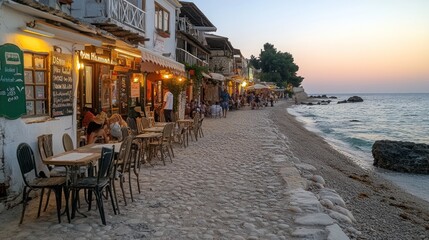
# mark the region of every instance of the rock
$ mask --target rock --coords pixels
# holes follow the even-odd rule
[[[320,225],[324,226],[333,224],[335,222],[334,221],[329,215],[322,213],[315,213],[313,214],[308,214],[301,217],[297,217],[299,218],[295,219],[295,223],[302,225]]]
[[[347,216],[349,218],[353,221],[356,221],[352,213],[347,209],[337,205],[335,206],[334,206],[332,210],[333,210]]]
[[[330,200],[326,199],[321,199],[323,200],[320,200],[321,205],[329,209],[333,209],[334,205],[333,204]]]
[[[340,213],[334,211],[330,211],[329,216],[341,223],[347,223],[352,224],[352,220],[348,217],[347,216]]]
[[[324,188],[319,191],[319,196],[321,200],[326,199],[331,201],[334,205],[338,205],[342,207],[346,207],[345,204],[344,200],[337,194],[335,190],[330,189],[326,188]]]
[[[306,239],[323,239],[324,233],[324,231],[320,229],[299,228],[298,228],[296,230],[292,232],[292,236],[301,238]]]
[[[326,228],[328,232],[328,235],[327,240],[346,240],[350,238],[341,230],[341,228],[336,224],[329,226]]]
[[[374,158],[374,166],[375,166],[395,171],[411,173],[429,174],[429,145],[425,144],[421,144],[410,142],[395,141],[385,140],[379,140],[375,141],[372,147],[372,154]]]
[[[325,180],[319,175],[313,175],[311,179],[312,180],[317,183],[323,184],[323,185],[325,184]]]
[[[361,97],[357,96],[353,96],[351,97],[346,100],[338,101],[337,104],[346,103],[352,103],[359,102],[363,102],[363,99]]]
[[[349,102],[353,102],[351,103],[356,102],[363,102],[363,99],[361,97],[357,96],[353,96],[351,97],[346,101]]]

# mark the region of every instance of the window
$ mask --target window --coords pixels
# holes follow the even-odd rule
[[[27,116],[33,116],[48,115],[48,72],[47,65],[48,55],[46,54],[24,52],[24,76],[25,82],[26,104],[26,110]]]
[[[155,27],[158,31],[159,32],[169,33],[170,29],[169,28],[169,23],[170,15],[168,11],[167,11],[163,8],[160,5],[156,4],[155,9]]]

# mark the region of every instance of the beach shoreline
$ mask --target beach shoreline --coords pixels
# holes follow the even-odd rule
[[[335,149],[319,135],[306,129],[303,123],[297,120],[295,116],[288,113],[286,108],[292,106],[293,101],[280,102],[285,107],[275,108],[270,117],[284,135],[289,139],[291,150],[301,162],[313,165],[326,182],[325,186],[336,190],[346,202],[347,207],[353,214],[357,221],[355,228],[362,232],[358,239],[429,239],[429,203],[404,191],[372,170],[364,170],[349,158]],[[310,189],[317,193],[318,189]]]

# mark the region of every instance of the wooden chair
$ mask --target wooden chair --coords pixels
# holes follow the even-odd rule
[[[137,134],[138,131],[137,126],[135,119],[129,117],[128,116],[126,121],[128,125],[128,126],[131,130],[134,135]]]
[[[62,141],[64,150],[67,152],[67,151],[71,151],[75,149],[74,148],[73,142],[69,134],[65,133],[64,133],[62,137]]]
[[[119,178],[120,184],[120,186],[122,193],[124,201],[124,204],[127,205],[126,197],[124,187],[125,178],[125,174],[130,172],[131,162],[130,164],[131,156],[131,149],[133,138],[132,136],[127,136],[122,143],[119,152],[117,159],[115,161],[115,177]],[[129,175],[128,179],[131,198],[132,202],[133,200],[134,202],[133,197],[131,185],[131,178],[129,173]]]
[[[199,119],[198,122],[198,129],[199,137],[204,137],[204,135],[202,127],[202,122],[203,124],[204,117],[203,117]]]
[[[141,117],[137,117],[135,121],[136,121],[137,131],[136,135],[137,134],[143,133],[143,127],[141,119],[142,119]]]
[[[154,126],[155,122],[154,117],[154,112],[150,110],[151,108],[150,106],[146,106],[145,109],[145,115],[148,120],[149,120],[150,126]]]
[[[59,177],[41,178],[37,170],[34,157],[34,154],[30,146],[26,143],[21,143],[17,149],[17,157],[21,172],[24,181],[23,198],[23,207],[21,216],[19,224],[22,224],[27,204],[29,200],[29,193],[33,190],[41,189],[41,193],[39,203],[39,208],[37,216],[38,218],[40,215],[40,211],[44,193],[45,188],[51,189],[55,192],[58,222],[61,223],[61,209],[62,189],[66,182],[66,177]],[[30,180],[26,177],[34,171],[35,179]],[[68,220],[70,223],[70,216],[67,205],[66,210]],[[65,197],[68,199],[68,196]]]
[[[97,206],[103,225],[106,225],[106,221],[103,203],[103,197],[102,192],[106,189],[109,194],[114,212],[115,216],[116,214],[115,199],[112,192],[112,184],[111,180],[113,177],[113,171],[114,165],[113,161],[114,157],[114,144],[111,148],[107,148],[103,147],[101,151],[101,157],[99,161],[98,167],[98,171],[97,176],[91,176],[80,178],[78,178],[76,182],[69,187],[74,191],[73,195],[75,199],[72,199],[73,208],[72,214],[72,218],[74,217],[75,211],[74,211],[77,207],[79,192],[81,189],[89,190],[90,194],[94,193],[95,194]]]
[[[199,140],[198,139],[199,123],[200,117],[199,113],[195,113],[193,120],[193,124],[188,126],[188,132],[191,137],[191,139],[192,141],[194,136],[195,137],[195,141]]]
[[[174,125],[174,123],[170,123],[165,125],[162,133],[162,137],[158,140],[150,142],[149,145],[151,152],[155,157],[159,149],[162,162],[165,166],[165,159],[164,155],[167,153],[172,163],[172,156],[174,156],[174,153],[172,147],[172,133]]]
[[[148,118],[143,117],[141,120],[142,124],[142,128],[145,129],[150,127],[150,120],[149,122]]]

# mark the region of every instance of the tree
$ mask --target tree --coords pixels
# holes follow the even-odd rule
[[[294,58],[290,53],[278,51],[272,44],[266,43],[258,58],[257,58],[252,55],[250,60],[250,64],[257,69],[261,69],[261,80],[268,82],[275,82],[277,86],[282,87],[286,86],[288,82],[289,83],[296,87],[300,86],[304,78],[297,75],[297,71],[299,70],[299,66],[294,63]]]

